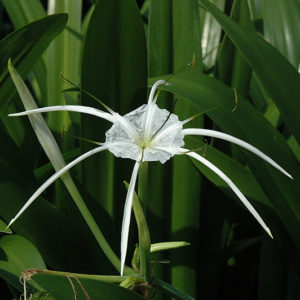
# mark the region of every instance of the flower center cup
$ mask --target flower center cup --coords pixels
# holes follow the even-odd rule
[[[123,116],[131,125],[135,129],[136,135],[133,137],[131,133],[126,130],[118,121],[106,132],[106,140],[105,144],[108,146],[108,150],[116,156],[119,157],[132,159],[136,161],[159,161],[163,164],[175,154],[169,149],[178,149],[184,145],[184,135],[182,131],[182,124],[176,115],[171,113],[165,109],[161,109],[155,104],[153,104],[153,112],[152,121],[149,127],[149,132],[145,133],[145,125],[148,114],[149,105],[145,104],[138,108]],[[172,130],[168,130],[167,134],[160,134],[166,130],[172,126]]]

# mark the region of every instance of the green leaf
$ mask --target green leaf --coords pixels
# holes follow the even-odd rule
[[[15,28],[16,29],[20,29],[19,28],[39,19],[47,16],[46,12],[39,0],[33,0],[29,1],[17,0],[13,1],[7,0],[3,0],[2,2],[5,7],[8,14]],[[35,78],[38,84],[39,89],[35,89],[35,92],[40,95],[41,100],[44,100],[46,97],[46,89],[47,91],[46,82],[46,63],[44,59],[39,59],[35,65],[33,69],[35,74]]]
[[[169,73],[173,71],[172,44],[172,0],[151,0],[149,3],[149,18],[147,42],[148,46],[148,72],[149,76],[157,76]],[[150,163],[148,166],[148,186],[155,186],[155,189],[148,189],[148,200],[147,220],[151,233],[151,238],[156,241],[162,241],[168,238],[166,233],[168,230],[168,221],[166,221],[166,216],[169,212],[168,208],[171,204],[171,200],[169,196],[172,192],[171,183],[172,179],[171,172],[166,166],[159,163]],[[159,96],[159,106],[162,107],[170,108],[172,104],[173,96],[162,92]],[[153,271],[157,277],[163,277],[164,267],[162,264],[153,264]],[[158,261],[163,259],[162,254],[158,253],[151,257]]]
[[[8,0],[3,0],[2,2],[9,16],[12,21],[15,28],[16,29],[17,29],[29,23],[41,18],[46,17],[46,12],[43,6],[39,0],[29,0],[31,1],[16,0],[12,1]]]
[[[264,35],[266,39],[288,59],[293,65],[297,70],[300,62],[300,41],[298,35],[297,29],[300,25],[300,5],[298,0],[289,0],[291,1],[279,0],[275,1],[269,0],[263,0],[263,13]]]
[[[10,236],[5,236],[0,239],[0,276],[6,280],[15,287],[21,290],[21,285],[19,279],[21,275],[26,269],[31,268],[37,268],[46,269],[46,266],[39,252],[35,246],[30,242],[24,238],[20,236],[16,235]]]
[[[1,90],[0,103],[0,110],[9,102],[16,92],[11,79],[8,75],[7,66],[7,60],[11,57],[14,64],[18,66],[20,74],[25,78],[37,60],[45,50],[53,39],[62,31],[67,21],[67,16],[64,14],[59,14],[57,15],[49,16],[25,26],[5,37],[0,43],[0,86]]]
[[[202,178],[200,173],[193,167],[191,162],[188,157],[173,157],[172,192],[172,202],[170,211],[171,233],[168,240],[185,240],[188,235],[188,241],[196,245],[198,238],[199,219],[200,209],[200,199]],[[176,0],[172,2],[172,14],[173,62],[173,71],[177,72],[191,63],[189,70],[191,72],[203,70],[202,59],[200,21],[200,15],[197,0]],[[197,279],[196,276],[196,269],[193,262],[196,260],[198,255],[196,247],[187,247],[170,253],[170,260],[180,262],[185,256],[185,264],[172,264],[171,275],[171,281],[172,285],[186,293],[196,296]],[[194,108],[188,103],[184,103],[180,97],[175,106],[175,112],[182,120],[194,113]],[[203,127],[203,118],[200,117],[192,122],[194,126]]]
[[[202,142],[202,149],[200,153],[202,155],[211,162],[223,171],[239,188],[246,197],[259,202],[267,206],[272,207],[270,202],[268,198],[262,189],[259,185],[256,179],[250,171],[238,162],[215,148]],[[223,190],[227,191],[231,196],[235,197],[231,190],[225,182],[217,175],[209,169],[199,162],[193,160],[193,162],[198,169],[211,181],[217,186]],[[195,143],[196,138],[188,137],[187,136],[186,141],[190,144],[197,145],[199,144]]]
[[[201,16],[200,15],[201,27],[201,37],[202,49],[203,63],[207,69],[208,69],[214,66],[216,61],[219,46],[220,46],[221,31],[221,27],[211,15],[205,10],[201,8],[200,10]],[[225,0],[211,0],[219,9],[223,10],[225,7]]]
[[[36,274],[31,277],[32,280],[40,285],[44,290],[48,292],[57,299],[72,300],[76,297],[76,299],[80,300],[93,299],[130,299],[135,300],[144,299],[144,298],[135,293],[128,290],[119,286],[97,280],[78,278],[74,276],[63,276],[43,274]]]
[[[248,91],[251,75],[251,69],[247,63],[244,59],[236,49],[226,34],[223,40],[218,59],[218,76],[221,80],[237,90],[241,94],[245,97],[249,96],[248,95]],[[237,21],[241,25],[254,31],[254,26],[250,18],[250,14],[247,2],[243,1],[236,0],[233,4],[231,14],[231,19]]]
[[[298,87],[300,86],[300,76],[295,68],[275,49],[257,34],[248,28],[242,27],[230,19],[212,4],[206,0],[198,0],[214,16],[245,59],[255,72],[262,83],[280,110],[282,117],[300,144],[300,116],[298,112],[300,111],[300,102],[294,100],[300,98],[300,91]]]
[[[164,251],[172,249],[180,248],[182,247],[189,246],[190,244],[190,243],[182,241],[176,241],[172,242],[166,242],[151,244],[150,252],[153,253],[159,251]]]
[[[157,278],[155,278],[154,281],[157,286],[158,289],[160,289],[166,294],[176,299],[181,300],[192,300],[196,299],[188,295],[177,289],[168,283]]]
[[[46,54],[47,64],[47,106],[70,104],[78,104],[78,93],[67,94],[59,93],[62,89],[66,87],[60,76],[61,72],[63,72],[64,76],[76,84],[79,82],[80,60],[82,41],[72,33],[80,34],[81,30],[81,23],[82,1],[74,0],[61,0],[59,1],[55,1],[55,5],[50,6],[49,14],[62,13],[67,13],[69,17],[65,30],[53,41],[47,50]],[[48,123],[50,128],[57,133],[60,133],[62,129],[68,130],[71,125],[71,121],[69,112],[65,111],[58,114],[49,114],[48,119]],[[73,138],[67,137],[63,147],[67,150],[70,150],[73,146]],[[79,115],[75,113],[76,122],[78,123],[79,119]]]
[[[133,108],[146,101],[147,74],[146,45],[143,23],[136,3],[132,0],[119,1],[115,0],[104,0],[97,2],[90,19],[83,48],[81,86],[90,93],[94,95],[120,114],[128,113]],[[110,153],[104,153],[99,157],[92,157],[83,163],[82,174],[83,182],[89,192],[95,199],[99,200],[110,216],[114,217],[117,211],[117,207],[120,203],[120,195],[124,194],[119,184],[123,179],[128,177],[129,162],[123,160],[115,164],[114,159]],[[84,138],[103,142],[105,138],[105,133],[110,125],[94,117],[82,115],[81,133]],[[82,104],[87,106],[98,107],[98,103],[87,95],[82,94]],[[90,149],[90,145],[82,144],[83,151]],[[114,178],[118,183],[118,187],[113,186]],[[115,178],[114,169],[118,171]],[[115,202],[115,194],[118,201]]]
[[[0,218],[0,232],[2,233],[6,233],[11,234],[12,232],[10,228],[7,228],[7,224],[2,220]]]
[[[81,234],[67,217],[46,200],[41,197],[34,202],[28,211],[24,213],[16,223],[12,225],[13,231],[23,236],[32,242],[38,248],[49,267],[61,270],[69,270],[75,272],[95,272],[100,266],[93,261],[97,255],[86,255],[86,253],[92,253],[85,236]],[[21,183],[3,182],[0,185],[0,217],[8,222],[24,204],[30,195],[22,186]]]
[[[183,97],[194,104],[201,111],[207,111],[207,113],[223,131],[245,140],[255,146],[268,155],[292,174],[295,179],[291,180],[276,171],[271,167],[264,163],[258,158],[244,150],[240,150],[247,158],[247,162],[269,198],[276,212],[280,217],[288,230],[298,249],[300,249],[300,240],[296,229],[299,225],[300,217],[300,210],[299,203],[294,200],[298,198],[299,175],[300,171],[299,164],[282,135],[267,122],[259,112],[254,109],[245,99],[239,97],[238,105],[236,110],[232,113],[234,94],[232,90],[220,82],[214,79],[200,73],[186,71],[179,74],[172,78],[170,86],[162,86],[161,88],[172,92]]]

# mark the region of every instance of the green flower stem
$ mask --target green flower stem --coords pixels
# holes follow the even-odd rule
[[[151,243],[149,230],[146,221],[148,186],[148,162],[143,162],[140,167],[139,173],[138,192],[138,197],[134,197],[133,203],[133,207],[136,218],[138,224],[139,240],[140,267],[141,273],[144,277],[145,281],[148,282],[151,280],[150,252]]]
[[[48,270],[32,269],[28,269],[30,270],[26,270],[23,274],[24,277],[28,277],[31,278],[31,276],[42,274],[43,274],[66,277],[65,276],[75,277],[79,279],[91,279],[105,282],[114,283],[119,283],[123,281],[128,277],[124,276],[120,276],[102,275],[88,274],[72,273],[68,272],[52,271]]]
[[[43,274],[66,277],[65,276],[75,277],[79,279],[91,279],[99,281],[101,281],[109,283],[120,283],[126,279],[128,277],[124,276],[117,276],[103,275],[85,274],[75,273],[56,271],[46,270],[34,269],[30,269],[22,273],[26,276],[27,274],[32,276],[40,274]]]
[[[133,202],[133,209],[137,224],[139,237],[139,244],[140,266],[140,271],[146,282],[150,282],[151,280],[150,254],[151,241],[148,226],[145,217],[143,209],[141,205],[138,197],[136,193],[134,193]],[[124,182],[127,189],[130,185],[126,182]]]
[[[148,198],[147,200],[148,190],[148,162],[143,162],[140,166],[139,172],[138,183],[138,197],[141,202],[142,208],[143,208],[144,216],[146,217],[147,206]]]
[[[137,222],[139,237],[139,242],[140,264],[140,270],[142,275],[143,275],[146,282],[151,282],[151,278],[150,253],[151,241],[148,227],[142,207],[138,198],[136,194],[134,195],[133,204],[133,208],[135,216]]]

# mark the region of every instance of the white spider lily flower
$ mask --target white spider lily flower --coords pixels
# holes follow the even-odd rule
[[[155,95],[156,90],[159,85],[166,84],[170,84],[162,80],[158,80],[153,86],[150,92],[148,103],[138,108],[123,116],[121,116],[113,111],[104,104],[109,113],[90,107],[69,105],[57,106],[35,109],[10,115],[12,116],[19,116],[37,113],[66,110],[90,114],[106,120],[113,124],[111,128],[106,132],[106,140],[104,144],[80,156],[50,177],[31,197],[17,215],[10,223],[10,226],[38,196],[53,182],[71,168],[84,159],[94,154],[107,149],[117,157],[128,158],[136,161],[132,174],[128,190],[124,208],[121,236],[121,276],[123,273],[126,256],[132,204],[135,186],[140,165],[146,161],[158,161],[164,163],[175,155],[181,155],[185,154],[201,162],[223,179],[242,202],[267,233],[272,237],[271,231],[250,203],[234,183],[218,168],[199,154],[183,148],[185,135],[198,135],[209,136],[222,139],[236,144],[254,153],[276,168],[291,179],[293,177],[269,157],[253,146],[239,139],[227,134],[213,130],[199,129],[194,128],[188,129],[183,129],[183,125],[192,119],[191,118],[181,122],[176,115],[164,109],[159,108],[156,103],[158,95]]]

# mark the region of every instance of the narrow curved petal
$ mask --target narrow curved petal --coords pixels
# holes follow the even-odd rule
[[[271,238],[273,238],[272,234],[270,230],[255,209],[242,193],[238,188],[231,180],[231,179],[226,176],[222,171],[206,159],[198,154],[194,152],[189,152],[189,150],[185,149],[181,149],[181,153],[184,153],[189,156],[197,160],[206,166],[214,172],[221,178],[225,181],[232,190],[242,202],[254,217],[268,234]]]
[[[12,219],[7,227],[10,227],[21,215],[30,205],[33,201],[41,195],[41,193],[60,177],[64,174],[70,169],[77,164],[83,160],[99,152],[103,151],[107,149],[107,148],[106,144],[105,146],[101,146],[93,149],[85,153],[74,160],[58,171],[49,178],[29,199],[13,219]]]
[[[154,102],[153,100],[155,93],[156,90],[159,85],[165,84],[168,83],[164,80],[159,80],[155,82],[152,87],[150,93],[148,101],[148,105],[152,104],[153,102],[154,104],[157,98],[154,99]]]
[[[134,192],[137,176],[140,164],[140,162],[136,162],[133,170],[131,178],[129,187],[127,193],[124,209],[122,225],[121,236],[121,268],[120,273],[122,277],[123,274],[124,268],[127,250],[128,239],[131,215]]]
[[[148,108],[146,114],[144,125],[144,131],[143,129],[144,135],[144,139],[145,141],[149,139],[151,130],[153,117],[155,109],[155,103],[157,99],[157,95],[151,104],[148,104]]]
[[[287,176],[293,179],[293,177],[280,166],[273,160],[268,156],[258,149],[250,144],[238,138],[232,136],[218,131],[205,129],[189,128],[188,129],[184,129],[183,132],[186,135],[197,135],[214,137],[228,141],[238,145],[250,151],[258,156],[267,162]]]
[[[28,110],[23,112],[17,113],[9,114],[9,116],[21,116],[33,114],[38,113],[48,112],[57,111],[68,111],[84,113],[96,116],[107,120],[113,123],[116,121],[114,117],[110,114],[102,111],[98,109],[91,107],[76,105],[63,105],[59,106],[53,106]]]

